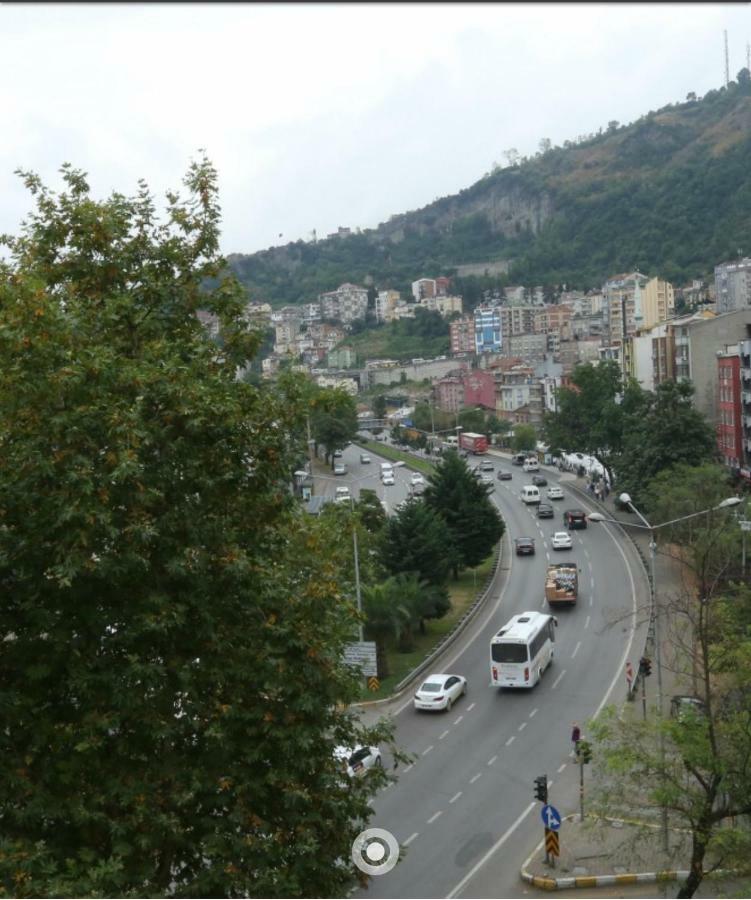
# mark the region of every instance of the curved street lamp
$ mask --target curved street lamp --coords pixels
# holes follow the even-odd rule
[[[587,517],[589,521],[612,523],[625,527],[645,528],[650,534],[650,593],[651,615],[654,622],[657,677],[658,710],[661,716],[663,711],[663,694],[659,606],[657,602],[655,565],[656,545],[654,533],[657,529],[696,517],[716,510],[730,508],[743,502],[740,497],[728,497],[715,506],[661,523],[653,526],[635,506],[628,493],[624,492],[619,495],[620,502],[631,509],[639,518],[643,524],[629,522],[607,517],[597,512],[590,513]],[[662,805],[662,833],[664,850],[668,853],[668,818],[667,807]],[[664,733],[660,729],[660,754],[662,771],[665,772],[665,750]]]

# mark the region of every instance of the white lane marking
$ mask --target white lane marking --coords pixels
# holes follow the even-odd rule
[[[567,764],[565,763],[564,763],[558,768],[557,772],[560,773],[565,769]]]
[[[490,766],[494,764],[497,759],[497,755],[494,755],[489,761],[488,759],[487,765]]]
[[[481,771],[480,773],[475,774],[470,780],[469,783],[472,784],[479,779],[482,775]]]
[[[571,657],[572,659],[576,656],[581,645],[581,641],[579,641],[576,646],[573,652]]]
[[[559,675],[554,682],[551,689],[555,689],[558,685],[561,679],[562,679],[566,672],[565,668]]]
[[[449,800],[449,804],[452,804],[461,797],[463,792],[459,791]]]
[[[518,730],[519,731],[521,732],[527,725],[529,723],[525,722],[524,722],[519,725]]]
[[[509,746],[515,739],[515,736],[511,736],[505,743],[505,746]]]
[[[530,719],[534,717],[537,713],[539,711],[537,707],[530,712],[529,717]]]
[[[407,839],[403,842],[402,841],[402,846],[406,847],[407,846],[415,839],[419,836],[419,833],[415,832]]]
[[[593,605],[593,597],[590,597],[589,604],[591,608]]]
[[[468,706],[466,711],[468,712],[472,710],[476,704],[475,701]]]
[[[457,725],[463,720],[463,716],[461,714],[454,722],[454,723],[452,724]]]
[[[432,824],[441,814],[442,816],[442,811],[440,810],[434,814],[431,818],[427,820],[427,824]]]
[[[404,773],[405,774],[409,772],[414,766],[414,763],[412,763],[405,768]]]
[[[593,592],[594,590],[594,578],[591,578],[590,581],[590,587]]]
[[[424,756],[426,755],[434,749],[434,745],[430,745],[427,749],[423,751],[421,755]]]
[[[468,882],[470,882],[477,872],[503,845],[529,814],[536,806],[536,802],[532,802],[509,828],[454,888],[447,896],[445,900],[451,900],[458,895]],[[618,674],[621,678],[620,670]]]
[[[590,621],[590,616],[587,616],[584,627],[586,629],[588,628]]]
[[[439,740],[441,740],[445,738],[450,732],[450,731],[451,730],[447,729],[439,736]]]

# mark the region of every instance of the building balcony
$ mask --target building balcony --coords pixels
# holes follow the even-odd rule
[[[743,365],[740,370],[742,380],[751,382],[751,366],[747,366]]]
[[[751,392],[747,391],[742,391],[741,396],[741,400],[744,405],[751,404]]]

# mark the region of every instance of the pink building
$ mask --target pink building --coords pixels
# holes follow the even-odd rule
[[[481,406],[492,411],[496,410],[495,389],[495,377],[493,372],[485,370],[471,370],[463,373],[464,391],[464,403],[466,407]]]
[[[739,470],[743,464],[741,388],[740,365],[740,358],[736,349],[717,356],[718,374],[717,421],[716,428],[718,450],[725,464],[732,469]]]

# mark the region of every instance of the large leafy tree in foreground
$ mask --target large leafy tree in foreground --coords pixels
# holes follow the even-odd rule
[[[4,238],[10,257],[0,265],[0,633],[0,705],[4,717],[0,737],[0,878],[6,892],[18,896],[322,896],[341,894],[351,874],[335,861],[348,859],[351,841],[369,814],[367,784],[345,784],[333,758],[333,746],[378,741],[378,732],[364,732],[341,707],[353,699],[358,685],[340,662],[343,645],[356,632],[355,609],[339,584],[336,535],[327,523],[305,519],[291,508],[284,484],[299,449],[289,445],[302,409],[299,395],[278,396],[237,380],[259,342],[243,321],[243,297],[233,280],[219,281],[217,175],[205,159],[193,165],[186,178],[187,201],[171,193],[162,221],[144,184],[135,198],[92,199],[84,174],[65,166],[65,192],[55,196],[31,173],[24,178],[37,204],[19,238]],[[218,316],[221,339],[212,341],[195,316],[199,307]]]

